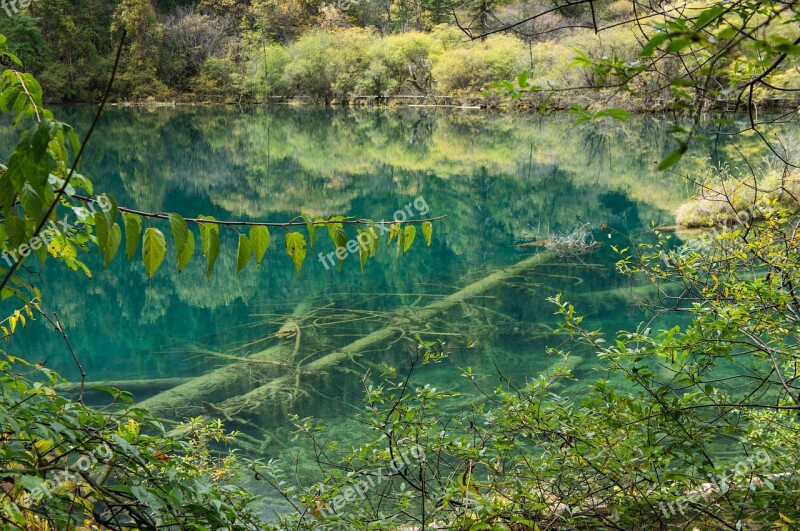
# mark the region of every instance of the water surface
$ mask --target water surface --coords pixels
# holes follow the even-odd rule
[[[425,370],[424,379],[439,385],[457,385],[462,368],[470,365],[489,388],[499,382],[497,370],[523,383],[555,362],[545,350],[561,343],[551,332],[557,321],[546,298],[561,291],[593,325],[612,331],[635,327],[645,316],[633,302],[629,280],[616,275],[610,243],[624,244],[622,237],[607,238],[604,224],[633,238],[646,238],[651,224],[672,224],[674,208],[692,192],[686,181],[655,171],[656,162],[670,150],[667,119],[641,118],[627,123],[603,122],[573,126],[569,117],[498,115],[462,110],[337,110],[313,108],[246,109],[206,108],[108,109],[91,141],[81,171],[93,179],[96,191],[110,191],[120,204],[150,211],[212,215],[220,219],[287,221],[302,212],[311,216],[350,215],[382,221],[410,205],[416,215],[448,217],[436,223],[430,249],[419,236],[409,252],[398,257],[386,250],[361,273],[357,256],[346,259],[341,273],[323,265],[318,256],[334,249],[325,231],[319,231],[318,248],[310,252],[299,279],[283,249],[282,230],[276,229],[263,267],[235,273],[236,233],[223,228],[220,258],[210,282],[205,279],[205,260],[197,255],[181,275],[176,272],[174,249],[152,281],[146,278],[139,253],[130,265],[121,253],[106,270],[94,256],[85,255],[94,277],[53,265],[38,276],[48,311],[57,311],[91,381],[193,376],[230,361],[226,355],[243,356],[275,344],[269,337],[293,313],[327,315],[304,328],[321,355],[384,326],[403,307],[419,307],[536,252],[539,248],[517,249],[514,244],[567,233],[587,223],[603,246],[580,258],[560,257],[417,328],[456,347],[471,338],[478,346],[455,352],[447,362]],[[356,409],[360,376],[382,361],[403,364],[403,340],[364,356],[320,390],[309,387],[311,398],[298,404],[297,413],[333,419]],[[10,353],[40,359],[73,381],[79,374],[60,338],[39,323],[21,332]],[[92,118],[90,108],[60,108],[60,116],[83,132]],[[266,427],[285,443],[264,452],[284,456],[296,447],[286,442],[291,425],[285,420]],[[573,369],[578,376],[589,374],[596,366],[591,356],[576,356]],[[693,159],[713,158],[712,146],[699,145]],[[343,317],[338,323],[329,317],[338,311]],[[167,235],[169,226],[157,224]]]

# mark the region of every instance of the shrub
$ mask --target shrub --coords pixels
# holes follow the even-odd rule
[[[282,96],[287,94],[286,68],[292,58],[286,48],[277,44],[255,44],[250,47],[246,71],[245,88],[260,100],[275,96]]]
[[[293,94],[306,95],[329,102],[333,95],[333,86],[334,82],[333,71],[329,64],[331,51],[341,44],[332,33],[325,31],[313,31],[302,36],[287,48],[291,59],[285,70],[288,90]]]
[[[195,420],[181,427],[182,437],[168,436],[159,422],[143,410],[128,407],[129,397],[113,390],[116,404],[100,411],[58,395],[53,387],[59,376],[41,366],[33,366],[3,353],[0,359],[0,425],[3,435],[0,439],[0,461],[3,467],[2,487],[4,491],[0,514],[3,529],[61,529],[184,528],[188,522],[192,528],[252,530],[261,528],[250,507],[255,498],[239,485],[236,455],[215,456],[209,450],[208,443],[231,441],[218,422],[203,424]],[[24,310],[32,318],[32,307]],[[17,319],[26,313],[16,312]]]
[[[413,31],[407,33],[388,36],[375,43],[370,51],[371,58],[369,66],[362,79],[362,85],[374,89],[381,88],[392,93],[398,93],[409,91],[427,93],[432,88],[432,81],[431,70],[435,59],[442,51],[441,44],[429,34]]]
[[[443,93],[474,91],[480,91],[490,82],[513,77],[526,66],[527,50],[523,42],[516,37],[505,35],[496,35],[489,38],[484,42],[474,43],[468,46],[446,50],[440,56],[433,67],[432,72],[437,90]]]

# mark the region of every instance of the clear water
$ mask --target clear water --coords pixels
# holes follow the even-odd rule
[[[629,280],[615,274],[610,243],[625,244],[619,236],[610,241],[600,227],[605,224],[633,238],[647,238],[650,224],[672,224],[674,208],[692,192],[686,181],[655,171],[656,162],[669,151],[668,120],[648,118],[572,126],[570,117],[546,117],[435,109],[360,110],[206,107],[202,108],[108,109],[90,143],[81,172],[91,177],[97,191],[110,191],[121,205],[152,211],[213,215],[220,219],[287,221],[299,213],[324,216],[339,214],[382,220],[422,197],[429,217],[447,215],[436,224],[430,249],[419,236],[410,252],[397,258],[386,250],[361,273],[357,257],[348,257],[340,274],[322,265],[317,255],[334,249],[323,230],[298,279],[277,229],[261,270],[250,267],[235,275],[236,233],[223,228],[220,258],[210,282],[204,278],[205,260],[197,255],[182,274],[177,274],[173,249],[154,279],[147,281],[139,254],[130,265],[121,253],[106,270],[94,255],[84,255],[94,274],[91,279],[60,266],[43,268],[39,278],[48,312],[57,311],[91,381],[195,376],[229,361],[218,354],[244,355],[270,346],[278,340],[269,338],[296,308],[324,316],[303,332],[314,339],[318,355],[384,326],[402,306],[421,306],[539,250],[515,248],[515,243],[566,233],[588,222],[603,246],[579,260],[555,259],[429,322],[428,335],[459,346],[468,338],[478,341],[476,348],[455,352],[447,362],[425,370],[424,378],[436,385],[456,385],[462,367],[471,366],[490,387],[498,382],[496,367],[522,383],[552,364],[544,349],[562,342],[551,333],[557,321],[546,298],[561,291],[595,325],[612,332],[636,326],[645,316],[634,303]],[[363,355],[348,372],[332,374],[323,391],[310,386],[311,398],[297,403],[297,413],[334,420],[356,408],[361,374],[379,362],[403,363],[402,341]],[[38,323],[19,333],[9,353],[41,360],[73,381],[79,374],[60,338]],[[264,457],[285,456],[303,447],[290,442],[288,421],[284,418],[263,426],[284,444],[266,448]],[[63,108],[58,115],[84,132],[93,115],[91,108]],[[591,355],[576,358],[575,374],[586,375],[596,368]],[[714,159],[711,145],[699,144],[692,160]],[[156,224],[169,235],[167,224]]]

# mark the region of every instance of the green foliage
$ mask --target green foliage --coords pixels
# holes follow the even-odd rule
[[[166,241],[162,232],[158,228],[147,227],[144,232],[142,252],[142,257],[146,272],[151,279],[160,266],[164,259],[166,254]]]
[[[441,43],[434,36],[418,32],[409,32],[399,35],[390,35],[374,43],[370,51],[370,62],[368,67],[361,75],[361,86],[365,93],[378,95],[403,93],[409,91],[426,94],[432,89],[432,77],[431,68],[443,49]]]
[[[286,251],[294,264],[298,277],[299,277],[303,262],[306,255],[306,241],[304,235],[298,232],[290,232],[286,234],[285,241]]]
[[[264,101],[272,97],[289,96],[286,78],[284,74],[286,67],[291,60],[289,52],[282,46],[275,44],[268,44],[263,41],[251,44],[249,55],[245,83],[247,90],[253,94],[257,100]]]
[[[166,434],[163,426],[146,412],[128,406],[131,397],[110,389],[115,405],[99,411],[59,396],[53,388],[59,376],[41,366],[34,366],[4,353],[0,362],[0,382],[3,392],[0,402],[0,420],[3,430],[0,448],[5,493],[0,511],[4,529],[60,529],[97,528],[108,529],[186,526],[245,530],[261,528],[250,506],[255,498],[240,486],[239,465],[234,453],[217,455],[210,450],[209,444],[230,442],[233,438],[217,423],[204,424],[195,419],[179,428],[180,436]],[[26,315],[33,317],[32,308],[25,308]]]
[[[250,228],[249,238],[252,248],[255,260],[256,267],[259,268],[265,254],[269,247],[270,239],[270,235],[268,229],[262,226],[255,226]]]
[[[126,35],[127,43],[123,57],[117,88],[134,99],[163,98],[166,94],[167,88],[157,76],[158,58],[158,46],[163,36],[163,26],[158,22],[156,12],[150,0],[123,0],[116,7],[111,28],[112,35],[119,38],[124,30]]]
[[[287,49],[292,61],[286,66],[285,73],[289,90],[296,94],[304,94],[324,101],[329,102],[333,96],[336,72],[332,66],[331,55],[340,46],[344,44],[335,34],[324,31],[317,31],[303,35]]]
[[[681,528],[689,519],[694,527],[773,528],[800,518],[797,495],[800,461],[795,450],[800,441],[800,389],[796,362],[800,347],[788,332],[800,324],[797,308],[798,220],[778,209],[766,212],[763,224],[738,226],[677,248],[669,237],[620,249],[619,272],[652,280],[666,308],[688,314],[685,326],[657,319],[610,337],[600,330],[587,329],[577,309],[557,295],[550,300],[564,320],[558,331],[572,346],[597,356],[601,371],[582,375],[584,393],[558,394],[560,380],[571,378],[568,350],[549,349],[552,362],[548,372],[523,385],[503,374],[495,390],[482,390],[481,399],[466,403],[448,388],[438,389],[427,383],[426,365],[448,357],[445,346],[417,338],[403,369],[385,367],[381,377],[364,381],[364,409],[356,418],[378,435],[338,446],[313,419],[295,419],[299,434],[312,439],[325,476],[312,487],[279,489],[302,504],[282,521],[284,526],[303,529],[356,529],[435,525],[458,529],[529,529],[537,527],[635,529],[645,521],[660,529]],[[463,377],[478,387],[480,381],[469,367],[463,367]],[[267,472],[282,478],[274,466]]]
[[[462,47],[445,51],[433,67],[432,72],[438,91],[447,94],[467,91],[477,92],[483,89],[489,82],[514,76],[520,70],[524,68],[527,51],[522,41],[513,36],[495,35],[483,41],[474,43],[467,47]]]
[[[750,222],[761,220],[780,211],[794,213],[800,209],[797,199],[800,195],[800,176],[797,171],[782,171],[774,166],[770,166],[756,174],[749,175],[735,174],[728,165],[722,165],[707,172],[707,174],[698,180],[697,193],[695,197],[683,203],[676,212],[676,223],[681,226],[692,228],[726,225],[730,226],[743,221]]]

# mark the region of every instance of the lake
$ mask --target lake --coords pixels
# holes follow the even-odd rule
[[[193,107],[189,108],[111,108],[105,113],[89,145],[80,171],[93,180],[96,191],[109,191],[120,205],[156,212],[178,212],[185,216],[210,215],[226,220],[288,221],[302,212],[312,217],[338,215],[388,221],[400,210],[421,218],[447,216],[435,222],[430,248],[419,234],[407,254],[387,248],[361,272],[358,255],[346,257],[340,273],[323,258],[335,249],[325,229],[318,229],[316,248],[309,252],[298,279],[284,246],[281,228],[272,229],[272,242],[260,270],[250,266],[236,275],[236,232],[222,227],[220,256],[210,281],[205,279],[205,260],[197,255],[179,275],[173,246],[153,280],[148,280],[139,253],[129,265],[122,250],[106,270],[94,254],[83,254],[93,278],[55,264],[36,274],[45,297],[44,309],[58,314],[90,381],[183,378],[198,375],[282,343],[294,348],[293,360],[307,363],[390,325],[404,327],[405,338],[393,338],[334,368],[325,380],[298,376],[298,387],[277,398],[281,408],[252,418],[269,437],[253,457],[290,459],[299,453],[307,464],[311,457],[302,441],[293,441],[289,414],[312,415],[334,424],[331,433],[354,444],[358,429],[351,417],[358,408],[364,375],[387,363],[403,367],[412,337],[443,341],[454,350],[448,359],[417,374],[425,382],[462,391],[467,401],[478,393],[460,375],[469,366],[488,390],[500,383],[499,374],[524,383],[557,362],[545,348],[561,346],[563,338],[552,333],[558,321],[547,298],[560,292],[586,316],[589,328],[602,327],[609,333],[636,326],[647,316],[635,303],[641,288],[615,272],[612,245],[626,246],[625,235],[635,240],[652,238],[650,226],[673,224],[675,208],[693,192],[686,180],[657,171],[656,163],[672,149],[667,133],[672,124],[667,118],[643,117],[625,123],[605,121],[572,126],[573,117],[486,113],[482,111],[438,108],[368,109]],[[516,248],[517,243],[551,239],[585,226],[601,246],[582,256],[554,256],[498,286],[419,323],[414,311],[494,272],[543,251],[539,246]],[[60,337],[38,322],[20,332],[8,353],[40,361],[74,382],[79,373]],[[697,172],[726,158],[709,143],[700,142],[681,168]],[[580,392],[596,365],[591,354],[577,351],[570,365],[578,380],[564,392]],[[92,119],[92,108],[58,108],[55,114],[84,132]],[[275,336],[287,321],[298,323],[302,338]],[[176,413],[195,414],[199,404],[176,404]],[[273,370],[279,375],[293,370],[289,361]],[[153,222],[169,236],[166,222]]]

